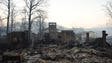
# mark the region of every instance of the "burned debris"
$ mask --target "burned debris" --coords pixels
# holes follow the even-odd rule
[[[11,63],[9,62],[14,63],[22,63],[23,61],[23,56],[18,53],[8,52],[4,52],[6,53],[3,53],[1,62],[4,63]]]
[[[97,38],[95,37],[90,37],[93,36],[94,32],[90,31],[85,32],[78,34],[76,33],[72,30],[61,30],[57,29],[57,24],[54,22],[50,22],[48,25],[50,26],[44,30],[43,29],[43,33],[38,32],[40,33],[37,34],[33,33],[31,35],[32,40],[29,44],[28,37],[28,31],[16,31],[9,33],[8,34],[6,39],[8,39],[8,41],[4,42],[4,45],[7,44],[6,46],[8,46],[3,50],[1,49],[4,49],[0,46],[1,47],[0,60],[1,63],[34,63],[38,62],[36,63],[75,63],[73,62],[80,63],[111,63],[112,61],[112,56],[111,45],[110,45],[106,42],[106,38],[108,34],[107,34],[105,30],[103,31],[102,32],[102,37]]]
[[[93,41],[88,43],[87,41],[85,44],[94,48],[102,48],[100,47],[105,48],[111,48],[111,46],[106,40],[107,35],[108,35],[105,30],[103,31],[102,32],[102,37],[101,38],[97,38]],[[88,39],[89,39],[89,38],[88,37]]]
[[[16,47],[15,46],[18,48],[23,47],[21,48],[28,47],[28,43],[29,45],[28,40],[28,34],[27,36],[28,32],[29,31],[16,31],[18,32],[14,32],[8,33],[8,41],[11,42],[12,46]]]
[[[29,47],[30,42],[29,44],[28,41],[28,33],[27,35],[28,31],[13,31],[15,32],[8,33],[8,35],[3,39],[5,40],[2,40],[0,44],[2,47],[1,46],[1,51],[3,48],[7,50],[8,49],[12,50],[11,49],[13,50],[14,49],[26,48]],[[5,46],[2,46],[3,44]]]

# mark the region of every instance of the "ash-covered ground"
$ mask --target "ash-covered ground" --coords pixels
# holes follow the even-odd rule
[[[75,46],[71,47],[67,45],[61,46],[63,45],[53,45],[49,44],[51,45],[43,45],[40,47],[39,47],[32,49],[25,49],[22,51],[24,56],[24,62],[27,63],[112,63],[112,49],[110,48],[98,47],[94,48],[91,46]]]

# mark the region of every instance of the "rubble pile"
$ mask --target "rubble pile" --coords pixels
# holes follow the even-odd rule
[[[112,51],[107,50],[109,51],[103,51],[103,52],[99,50],[94,49],[90,48],[92,49],[88,48],[89,49],[85,48],[83,48],[75,47],[71,49],[67,49],[53,48],[42,48],[41,50],[41,54],[39,54],[32,56],[28,57],[30,58],[29,61],[31,63],[35,62],[40,63],[75,63],[73,62],[78,63],[112,63],[112,53],[111,55]],[[33,59],[34,60],[31,59],[32,57]]]
[[[11,53],[12,53],[12,55],[15,53],[19,53],[24,59],[23,63],[75,63],[73,62],[78,63],[112,63],[112,53],[111,55],[112,51],[111,48],[100,48],[102,47],[95,49],[97,48],[85,47],[79,47],[75,46],[71,48],[62,48],[65,46],[63,45],[64,46],[60,45],[48,45],[46,46],[42,45],[44,46],[39,47],[41,46],[37,46],[37,48],[33,48],[29,49],[31,48],[26,49],[14,50],[12,52],[8,51]],[[69,47],[68,45],[67,47]]]

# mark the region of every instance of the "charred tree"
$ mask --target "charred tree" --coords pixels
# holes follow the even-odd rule
[[[32,16],[34,12],[35,9],[36,11],[37,7],[39,7],[41,5],[44,0],[24,0],[24,2],[25,2],[28,9],[28,22],[29,20],[28,29],[28,41],[31,42],[31,30],[32,20]]]

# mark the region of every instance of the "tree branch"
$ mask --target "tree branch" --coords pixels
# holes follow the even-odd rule
[[[28,8],[30,8],[29,5],[29,3],[30,5],[29,0],[24,0],[25,3]]]
[[[32,9],[34,9],[38,7],[36,6],[40,6],[40,5],[43,0],[39,0],[38,2],[34,4]]]
[[[106,6],[105,6],[110,17],[112,18],[112,12],[110,8]]]

